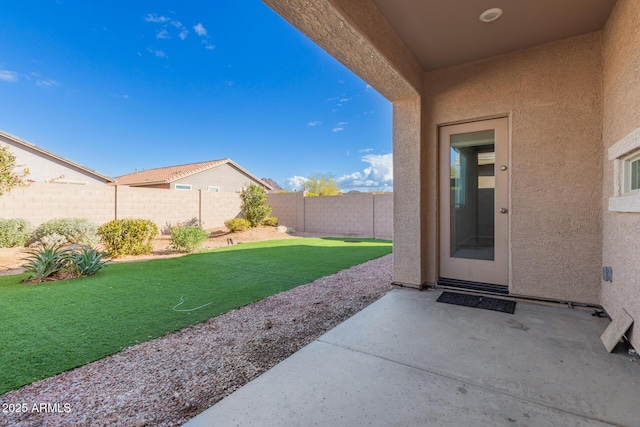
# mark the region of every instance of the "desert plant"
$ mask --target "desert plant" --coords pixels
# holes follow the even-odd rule
[[[12,154],[8,145],[0,145],[0,196],[8,193],[13,189],[17,187],[22,187],[28,185],[28,182],[24,179],[29,175],[29,171],[26,167],[21,172],[16,172],[16,157]]]
[[[28,220],[17,218],[12,218],[10,219],[0,219],[0,247],[10,247],[25,246],[31,237],[32,227]]]
[[[78,276],[87,276],[94,275],[109,262],[103,259],[107,254],[99,251],[93,248],[85,248],[87,247],[74,251],[70,255],[70,269],[73,269]]]
[[[39,283],[52,278],[56,275],[62,273],[68,268],[71,258],[71,251],[61,246],[40,246],[39,248],[29,251],[29,255],[25,259],[26,263],[22,265],[26,272],[32,275],[23,282],[35,283]]]
[[[224,222],[225,225],[230,232],[234,232],[241,231],[248,229],[251,225],[249,221],[247,219],[243,218],[234,218]]]
[[[69,243],[65,236],[55,233],[49,234],[34,242],[29,246],[36,248],[42,247],[46,247],[63,246],[68,243]]]
[[[171,247],[176,250],[189,252],[190,253],[200,249],[203,243],[209,237],[209,233],[199,226],[187,225],[179,225],[171,228]]]
[[[247,187],[242,189],[240,196],[241,200],[241,208],[244,218],[249,221],[251,227],[255,227],[263,223],[264,220],[270,216],[271,208],[267,203],[267,198],[265,188],[252,183]]]
[[[152,221],[143,219],[121,219],[119,220],[113,220],[99,227],[98,232],[109,254],[114,257],[125,255],[133,255],[146,254],[151,252],[151,241],[158,236],[158,228]]]
[[[268,217],[263,221],[263,225],[268,226],[276,227],[278,224],[278,218],[276,217]]]
[[[70,244],[96,245],[99,241],[99,237],[97,233],[98,226],[94,223],[86,219],[80,218],[60,218],[50,220],[38,226],[34,233],[34,240],[40,240],[47,235],[56,234],[64,236]]]

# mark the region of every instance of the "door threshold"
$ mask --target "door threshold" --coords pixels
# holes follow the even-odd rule
[[[509,295],[509,291],[507,286],[499,285],[477,282],[446,278],[439,278],[437,284],[438,288],[444,288],[456,290],[465,290],[485,293],[495,295]]]

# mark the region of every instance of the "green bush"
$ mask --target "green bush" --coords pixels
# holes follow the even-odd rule
[[[265,219],[268,218],[271,212],[271,208],[267,203],[267,197],[265,189],[262,187],[252,183],[247,188],[243,188],[240,195],[241,201],[241,208],[244,218],[248,220],[252,228],[262,224]]]
[[[0,219],[0,247],[10,247],[25,246],[31,237],[32,227],[28,220],[17,218],[12,218],[10,219]]]
[[[99,237],[97,233],[98,226],[94,223],[86,219],[78,218],[60,218],[49,220],[36,228],[34,235],[35,240],[39,241],[44,237],[53,234],[57,234],[65,237],[70,244],[80,244],[92,246],[99,242]]]
[[[268,226],[276,227],[278,224],[278,218],[276,217],[268,217],[263,221],[263,225]]]
[[[209,233],[199,226],[187,225],[179,225],[171,228],[171,247],[176,250],[189,252],[190,253],[200,249],[201,245],[209,237]]]
[[[241,231],[248,229],[251,225],[251,224],[247,219],[243,218],[235,218],[225,221],[224,223],[227,228],[230,232],[234,232]]]
[[[114,257],[126,255],[132,255],[147,254],[151,252],[151,241],[158,236],[158,228],[152,221],[143,219],[122,219],[120,220],[113,220],[103,225],[98,228],[98,234],[101,238],[109,254]]]

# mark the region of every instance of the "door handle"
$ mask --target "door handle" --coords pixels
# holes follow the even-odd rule
[[[505,208],[500,208],[499,212],[504,214],[508,212],[509,211]]]

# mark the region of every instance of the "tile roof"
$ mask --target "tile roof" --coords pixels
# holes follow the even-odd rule
[[[188,164],[164,167],[145,170],[116,177],[116,185],[123,185],[138,186],[156,184],[167,184],[191,175],[225,164],[230,164],[251,178],[271,189],[270,185],[262,181],[228,158],[215,160]]]

